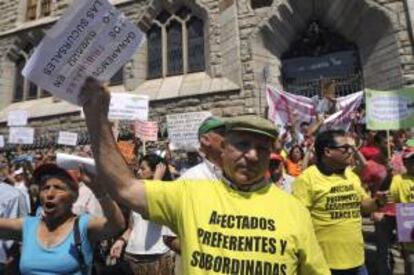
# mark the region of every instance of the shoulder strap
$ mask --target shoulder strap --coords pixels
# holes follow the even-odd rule
[[[82,273],[83,274],[87,274],[87,266],[85,262],[84,256],[82,250],[82,242],[80,233],[79,220],[80,219],[79,216],[76,216],[74,223],[74,229],[73,227],[74,232],[75,244],[78,255],[78,259]]]

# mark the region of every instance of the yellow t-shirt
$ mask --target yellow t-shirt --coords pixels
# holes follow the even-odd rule
[[[203,274],[331,274],[317,243],[308,211],[293,197],[271,184],[254,192],[241,192],[234,190],[225,183],[220,181],[198,180],[183,180],[167,184],[157,181],[145,181],[150,219],[158,223],[166,225],[172,229],[179,237],[181,242],[183,274],[195,275]]]
[[[390,188],[390,193],[396,203],[410,203],[414,202],[414,177],[404,174],[406,175],[397,175],[393,177],[392,182]]]
[[[309,210],[311,215],[317,239],[321,247],[328,265],[332,269],[347,269],[360,266],[364,264],[364,246],[362,233],[361,216],[360,208],[362,199],[368,197],[362,187],[358,176],[350,169],[346,169],[344,175],[332,175],[328,176],[321,173],[316,166],[311,166],[302,173],[293,183],[293,195],[300,199]]]

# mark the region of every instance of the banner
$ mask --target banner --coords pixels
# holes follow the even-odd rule
[[[11,127],[9,130],[9,143],[14,144],[33,144],[34,138],[34,128],[26,127]]]
[[[78,105],[82,105],[82,100],[79,96],[81,88],[86,78],[90,76],[102,81],[108,81],[132,56],[143,41],[144,34],[118,10],[106,0],[75,0],[60,19],[51,29],[46,32],[45,36],[28,61],[22,72],[23,76],[43,89],[58,97]]]
[[[414,240],[412,232],[413,232],[414,228],[414,203],[399,203],[396,204],[396,208],[397,231],[398,241],[401,242],[413,242]]]
[[[393,91],[379,91],[367,89],[366,94],[367,118],[367,128],[373,130],[391,130],[404,129],[414,127],[414,87]]]
[[[298,125],[302,122],[306,122],[311,123],[316,119],[317,113],[316,109],[317,107],[313,99],[303,96],[296,95],[286,92],[281,92],[268,86],[267,91],[267,102],[269,107],[268,118],[281,128],[287,124]],[[347,129],[350,125],[353,115],[357,110],[361,103],[363,98],[363,91],[354,93],[344,97],[340,97],[336,99],[336,105],[337,112],[324,119],[325,128],[342,128]]]
[[[75,170],[79,169],[79,167],[83,166],[87,171],[93,174],[96,174],[95,162],[94,159],[90,158],[81,157],[73,155],[62,153],[57,153],[56,156],[56,164],[60,167],[67,170]]]
[[[140,138],[143,141],[157,141],[158,139],[158,123],[155,121],[149,121],[145,122],[139,120],[135,122],[135,131],[136,137]]]
[[[27,125],[28,118],[28,114],[27,111],[21,110],[15,110],[17,111],[12,111],[8,113],[8,117],[7,124],[9,126],[23,126]]]
[[[58,137],[58,144],[63,145],[76,146],[77,144],[78,134],[76,133],[70,132],[60,131]]]
[[[0,148],[3,148],[5,145],[4,136],[2,135],[0,135]]]
[[[132,94],[128,93],[112,93],[111,98],[108,116],[109,120],[139,120],[146,121],[148,120],[149,106],[149,98],[148,96]]]
[[[186,113],[167,115],[167,127],[170,144],[172,150],[181,149],[189,151],[197,150],[199,148],[198,135],[198,129],[201,123],[208,117],[212,116],[210,112],[194,112],[190,113]]]

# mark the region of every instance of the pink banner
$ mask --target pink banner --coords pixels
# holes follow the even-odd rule
[[[137,137],[144,141],[157,141],[158,137],[158,123],[155,121],[141,121],[137,120],[135,123],[135,133]]]

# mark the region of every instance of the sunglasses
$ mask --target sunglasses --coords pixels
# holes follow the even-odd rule
[[[343,144],[345,145],[334,146],[330,146],[327,148],[333,149],[337,149],[343,152],[343,153],[348,152],[352,152],[353,150],[353,146],[348,144]]]

